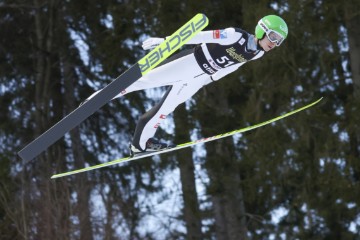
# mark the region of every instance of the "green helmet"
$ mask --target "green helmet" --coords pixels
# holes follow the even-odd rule
[[[276,42],[278,46],[280,45],[287,36],[288,34],[288,28],[286,23],[281,17],[274,15],[268,15],[259,20],[259,21],[255,29],[255,35],[257,39],[262,39],[265,33],[267,35],[270,41],[275,42]],[[271,37],[274,35],[274,36],[279,34],[280,38],[275,38]]]

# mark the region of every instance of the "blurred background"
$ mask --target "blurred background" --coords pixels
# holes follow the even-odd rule
[[[104,0],[100,1],[80,0],[1,0],[0,6],[0,239],[85,239],[218,239],[222,240],[257,239],[360,239],[360,9],[360,1],[286,0],[260,1],[240,0],[183,1],[167,0]],[[136,92],[110,102],[27,165],[16,155],[18,151],[69,113],[95,91],[101,89],[147,53],[141,49],[141,42],[150,36],[159,37],[168,36],[198,13],[203,13],[211,20],[205,31],[237,26],[253,34],[258,20],[267,14],[277,14],[284,18],[289,28],[289,35],[284,44],[259,60],[248,63],[231,75],[202,89],[194,98],[179,107],[158,133],[159,138],[177,143],[181,143],[234,130],[264,121],[324,97],[321,103],[310,109],[275,123],[247,133],[152,158],[148,158],[54,180],[49,179],[54,174],[106,162],[128,155],[128,148],[138,117],[157,102],[166,88]]]

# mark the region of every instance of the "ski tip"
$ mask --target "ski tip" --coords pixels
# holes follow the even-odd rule
[[[320,100],[321,102],[324,97],[320,97],[318,100],[313,103],[314,105],[320,102]]]
[[[205,27],[209,24],[209,20],[206,15],[202,13],[198,13],[194,18],[203,19],[201,20],[205,22],[203,23]]]

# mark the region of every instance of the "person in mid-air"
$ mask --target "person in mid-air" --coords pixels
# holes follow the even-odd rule
[[[204,31],[200,32],[187,42],[187,44],[198,44],[193,49],[180,52],[169,59],[163,64],[152,70],[127,88],[119,93],[115,98],[120,97],[130,92],[164,86],[170,86],[159,103],[139,118],[130,147],[131,156],[141,153],[166,149],[176,146],[155,139],[154,136],[161,122],[180,104],[191,98],[199,89],[208,84],[216,81],[233,72],[247,62],[261,57],[267,52],[282,44],[288,34],[288,28],[286,23],[281,17],[274,15],[269,15],[260,19],[255,28],[255,36],[239,28],[232,27],[221,30]],[[142,46],[144,50],[151,50],[163,42],[165,38],[149,38],[143,42]]]

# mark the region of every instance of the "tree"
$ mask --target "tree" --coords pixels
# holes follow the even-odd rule
[[[196,191],[195,172],[195,168],[192,156],[192,149],[185,149],[180,153],[179,151],[176,155],[178,160],[178,166],[180,171],[182,190],[183,200],[184,204],[183,209],[184,218],[186,225],[187,231],[187,235],[186,239],[202,239],[201,226],[201,214],[199,209],[198,196]],[[174,118],[176,139],[177,142],[190,142],[190,134],[189,130],[191,129],[189,122],[188,115],[185,105],[181,105],[174,114]]]
[[[327,1],[211,1],[211,5],[196,1],[103,1],[95,3],[86,1],[35,0],[28,3],[21,1],[3,1],[0,5],[0,88],[0,166],[0,239],[112,239],[116,238],[131,239],[194,238],[215,239],[356,239],[359,231],[359,110],[359,32],[357,28],[359,2],[354,0],[341,2]],[[13,154],[65,116],[87,97],[110,82],[144,54],[139,43],[148,36],[166,36],[199,11],[209,16],[210,25],[206,30],[235,26],[251,32],[259,18],[270,13],[280,14],[289,25],[289,35],[284,44],[259,60],[249,63],[231,75],[202,89],[187,106],[181,105],[174,114],[175,143],[186,142],[196,133],[201,138],[229,131],[268,119],[324,96],[322,103],[314,108],[271,125],[237,136],[203,145],[204,156],[189,149],[167,154],[160,158],[137,161],[54,181],[48,180],[51,174],[111,160],[113,156],[123,156],[137,119],[154,100],[148,99],[146,92],[133,93],[123,98],[112,101],[30,163],[24,164]],[[160,207],[175,196],[183,196],[173,207],[182,211],[172,214]],[[166,177],[179,169],[179,186],[165,187]],[[206,196],[199,195],[198,186],[206,188]],[[160,136],[172,137],[164,131],[160,131]],[[198,170],[194,174],[194,162]],[[200,176],[206,178],[201,184]]]

